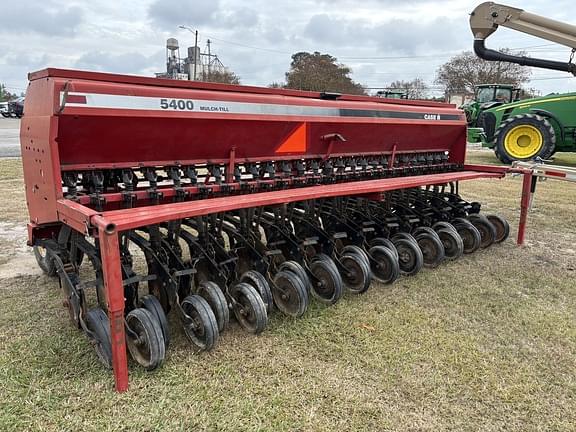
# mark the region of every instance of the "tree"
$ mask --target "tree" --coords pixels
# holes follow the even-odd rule
[[[323,91],[362,95],[366,94],[364,88],[350,78],[351,69],[345,65],[337,63],[337,59],[329,54],[322,54],[318,52],[311,53],[305,52],[299,52],[291,56],[292,60],[289,71],[285,74],[286,80],[285,88],[313,91]]]
[[[428,91],[428,87],[424,81],[420,78],[416,78],[410,81],[399,80],[395,81],[390,84],[389,88],[393,91],[401,90],[406,94],[408,99],[423,99],[427,97]]]
[[[504,62],[496,62],[486,61],[479,58],[473,53],[469,51],[465,51],[458,55],[453,57],[447,62],[440,66],[437,72],[435,83],[442,85],[447,93],[474,93],[474,85],[483,84],[511,84],[519,87],[529,80],[531,73],[529,68],[512,63]],[[502,49],[501,52],[509,54],[510,49]],[[524,55],[527,53],[521,52],[514,55]]]
[[[5,85],[0,83],[0,102],[9,101],[15,98],[15,95],[14,95],[7,91]]]
[[[240,85],[240,77],[234,73],[226,70],[220,71],[216,70],[209,73],[205,73],[202,79],[202,81],[208,82],[229,84]]]

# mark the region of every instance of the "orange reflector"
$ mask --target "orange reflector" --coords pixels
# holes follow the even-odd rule
[[[289,135],[281,145],[277,148],[276,153],[286,153],[301,152],[305,152],[307,148],[307,123],[302,123]]]

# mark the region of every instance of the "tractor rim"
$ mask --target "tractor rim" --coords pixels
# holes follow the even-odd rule
[[[529,125],[520,125],[511,129],[506,135],[504,145],[506,150],[510,156],[519,159],[531,158],[537,155],[543,146],[543,137],[541,132],[535,126]]]

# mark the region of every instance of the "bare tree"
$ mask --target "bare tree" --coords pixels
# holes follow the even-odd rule
[[[401,91],[405,94],[408,99],[423,99],[427,97],[428,93],[428,87],[424,81],[420,78],[416,78],[410,81],[399,80],[395,81],[390,84],[389,89],[393,91]]]
[[[458,55],[453,57],[447,62],[440,66],[437,72],[435,83],[442,85],[447,93],[461,93],[465,92],[472,93],[475,85],[482,84],[510,84],[518,86],[525,82],[529,81],[531,73],[529,68],[512,63],[504,62],[492,62],[483,60],[479,58],[473,53],[469,51],[465,51]],[[510,53],[510,49],[502,49],[501,52],[506,53]],[[513,55],[526,55],[525,51]]]
[[[292,56],[292,60],[290,70],[285,74],[286,78],[285,88],[315,91],[327,91],[351,94],[366,94],[364,88],[359,84],[353,81],[349,75],[353,72],[349,67],[338,63],[336,58],[328,54],[302,52],[298,52]]]

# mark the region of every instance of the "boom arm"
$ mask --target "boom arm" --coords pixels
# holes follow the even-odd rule
[[[515,63],[522,65],[569,72],[576,76],[576,65],[570,62],[562,62],[512,55],[489,49],[485,47],[485,40],[501,26],[506,27],[569,47],[576,50],[576,26],[564,23],[530,13],[521,9],[490,2],[485,2],[476,7],[471,14],[470,25],[474,38],[474,51],[480,58],[491,61],[503,61]]]

